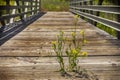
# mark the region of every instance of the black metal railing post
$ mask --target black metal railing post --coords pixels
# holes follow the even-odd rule
[[[6,0],[6,6],[9,7],[10,5],[10,0]],[[10,15],[10,9],[7,8],[6,11],[6,13]],[[7,23],[11,22],[10,21],[10,19],[7,19]]]
[[[23,17],[25,15],[20,15],[20,18],[23,23],[23,20],[24,22]],[[23,10],[19,7],[18,10],[19,13],[21,14],[23,12],[20,10]],[[20,2],[17,0],[16,1],[17,6],[21,6],[20,5]]]
[[[22,5],[24,6],[25,4],[25,1],[22,0]],[[25,11],[25,8],[23,7],[22,10],[23,13]],[[22,16],[22,18],[24,18],[24,14]]]
[[[5,24],[5,21],[4,20],[0,20],[1,25],[0,30],[0,34],[3,32],[5,27],[4,28]],[[2,11],[0,11],[0,18],[2,15]]]
[[[96,5],[102,5],[102,4],[104,0],[98,0],[98,4]],[[101,15],[100,14],[100,12],[98,11],[94,14],[97,16]],[[97,22],[94,22],[94,25],[97,26]]]
[[[88,23],[94,24],[93,20],[89,20],[91,19],[87,20],[90,22]],[[89,4],[92,6],[93,5],[93,1],[91,1],[93,0],[89,1]],[[89,14],[93,15],[93,11],[91,10],[90,9]]]
[[[39,9],[41,12],[41,8],[42,4],[41,6],[41,0],[39,0]]]
[[[120,21],[120,14],[117,14],[116,19],[119,23]],[[120,31],[116,31],[117,38],[120,39]],[[116,0],[115,4],[119,6],[120,6],[120,1],[118,0]],[[119,25],[119,27],[120,27],[120,26]]]

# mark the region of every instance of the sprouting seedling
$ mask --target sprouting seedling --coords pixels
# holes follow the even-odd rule
[[[59,32],[61,33],[57,35],[57,41],[53,41],[52,43],[52,47],[57,56],[57,59],[59,63],[60,67],[60,71],[62,74],[66,73],[65,70],[64,62],[63,57],[63,48],[64,36],[64,32],[62,31]]]

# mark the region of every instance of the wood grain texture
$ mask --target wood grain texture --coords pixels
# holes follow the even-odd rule
[[[71,38],[71,33],[74,29],[73,21],[74,19],[74,15],[68,12],[48,12],[40,18],[31,24],[25,29],[21,32],[15,36],[13,37],[1,46],[0,47],[0,80],[86,80],[81,78],[73,79],[60,76],[59,72],[57,72],[59,69],[59,64],[58,64],[56,59],[56,55],[52,49],[51,45],[51,41],[55,41],[56,39],[56,35],[60,33],[58,32],[61,30],[65,32],[65,36]],[[77,41],[81,40],[81,37],[79,33],[81,30],[85,30],[85,38],[86,38],[88,42],[82,49],[83,51],[87,51],[88,53],[88,57],[84,58],[79,58],[79,66],[80,66],[95,74],[99,79],[100,80],[119,80],[120,78],[120,41],[106,33],[96,28],[82,19],[79,19],[79,23],[76,30],[77,32]],[[64,60],[66,61],[65,64],[68,65],[68,63],[65,53],[64,56]]]

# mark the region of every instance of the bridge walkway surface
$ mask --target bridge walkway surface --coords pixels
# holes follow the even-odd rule
[[[0,80],[85,80],[81,78],[75,79],[61,77],[58,71],[59,69],[59,65],[56,59],[56,55],[53,50],[52,47],[51,42],[56,40],[56,36],[60,31],[64,31],[65,36],[70,36],[72,31],[74,30],[74,26],[73,24],[74,20],[74,16],[72,13],[68,12],[47,12],[47,13],[38,19],[27,27],[22,31],[7,41],[2,45],[0,47]],[[92,72],[97,76],[99,80],[119,80],[120,78],[120,40],[118,40],[112,36],[111,36],[105,32],[97,28],[85,21],[81,19],[79,19],[78,24],[76,29],[77,35],[81,35],[78,33],[82,30],[86,31],[85,32],[85,37],[87,41],[87,45],[83,46],[82,50],[88,52],[88,57],[84,58],[79,58],[79,65],[87,70]],[[79,40],[82,36],[78,36]],[[64,54],[64,59],[66,59],[66,57]],[[66,62],[64,63],[67,63],[67,59]]]

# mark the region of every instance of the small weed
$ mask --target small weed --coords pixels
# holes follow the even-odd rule
[[[64,43],[64,36],[63,38],[64,32],[61,31],[59,35],[57,35],[57,41],[53,41],[52,44],[52,46],[57,56],[57,59],[60,65],[60,71],[61,73],[65,73],[65,68],[63,59],[63,55]]]
[[[76,30],[79,17],[78,15],[75,15],[74,20],[75,30],[71,32],[72,39],[70,43],[69,44],[68,48],[66,50],[66,54],[68,58],[69,64],[69,68],[68,66],[70,72],[71,71],[78,71],[78,68],[79,70],[77,63],[78,65],[79,60],[78,59],[79,55],[81,57],[86,57],[87,56],[87,52],[81,52],[82,46],[84,46],[87,42],[85,39],[85,37],[84,30],[82,30],[80,31],[80,35],[78,36],[82,36],[82,40],[81,41],[77,41],[77,34]]]
[[[81,30],[79,36],[82,36],[82,40],[79,40],[78,42],[77,37],[77,33],[76,28],[77,30],[77,25],[79,17],[78,15],[75,15],[74,20],[74,24],[75,26],[74,31],[71,32],[71,39],[67,38],[64,36],[64,32],[62,31],[61,30],[59,35],[57,35],[57,41],[53,41],[52,43],[52,47],[53,47],[55,54],[56,52],[58,63],[59,61],[60,68],[60,72],[62,73],[66,73],[67,70],[71,72],[72,70],[72,72],[76,72],[79,71],[78,62],[79,62],[78,58],[79,56],[81,57],[85,57],[87,56],[87,52],[82,52],[81,50],[83,45],[84,46],[87,42],[87,40],[85,38],[85,31],[83,30]],[[63,58],[63,53],[64,53],[66,54],[68,58],[68,62],[69,64],[66,70],[65,66],[65,62]],[[65,43],[68,41],[69,41],[69,43]],[[64,47],[65,46],[67,47]]]

